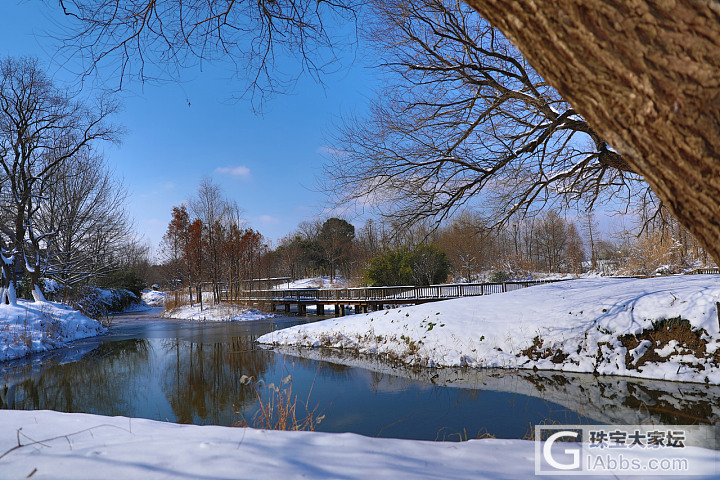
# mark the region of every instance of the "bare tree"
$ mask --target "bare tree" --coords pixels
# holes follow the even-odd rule
[[[507,35],[545,79],[553,85],[593,127],[621,153],[631,167],[640,173],[671,212],[698,240],[716,261],[720,262],[720,151],[720,34],[720,13],[715,0],[655,2],[647,1],[628,2],[621,0],[556,0],[541,3],[534,0],[497,1],[493,0],[467,0],[470,5]]]
[[[36,216],[36,224],[41,232],[57,232],[48,238],[45,249],[46,264],[41,267],[44,275],[53,277],[65,286],[71,287],[106,274],[118,267],[118,260],[124,257],[128,239],[132,237],[132,225],[125,210],[127,192],[122,182],[115,179],[100,155],[89,150],[85,150],[60,165],[49,175],[45,185],[41,207]]]
[[[333,217],[324,222],[321,229],[319,239],[319,244],[322,250],[324,258],[329,269],[331,283],[335,279],[336,269],[339,264],[345,264],[350,258],[352,247],[352,243],[355,237],[355,230],[354,226],[345,220]]]
[[[438,222],[467,204],[482,208],[497,223],[547,204],[558,209],[579,203],[589,209],[597,202],[632,197],[647,187],[620,156],[525,61],[518,51],[498,32],[465,5],[449,0],[377,0],[373,5],[374,20],[367,31],[380,55],[382,71],[388,76],[387,84],[373,105],[369,118],[350,118],[341,125],[334,140],[335,154],[327,168],[327,190],[339,204],[366,204],[404,225],[410,225],[428,217]]]
[[[462,278],[467,282],[472,282],[474,277],[478,275],[481,268],[487,268],[492,247],[489,243],[487,235],[481,234],[485,230],[480,219],[468,212],[457,216],[447,225],[441,229],[437,243],[440,248],[447,253],[452,266],[452,270],[456,278]]]
[[[355,9],[362,3],[353,1],[279,0],[254,2],[246,0],[209,1],[179,0],[59,0],[60,5],[70,20],[66,30],[61,33],[65,51],[70,55],[79,54],[88,65],[85,74],[96,73],[101,65],[111,66],[113,78],[121,88],[126,77],[136,77],[142,80],[174,78],[180,69],[196,66],[202,69],[204,62],[228,62],[238,78],[249,81],[247,91],[260,102],[266,93],[286,90],[304,71],[320,82],[324,74],[332,70],[337,60],[336,50],[349,42],[346,35],[332,27],[355,19]],[[282,71],[278,57],[286,68],[289,59],[296,61],[295,69]]]
[[[221,241],[223,224],[231,212],[230,204],[223,194],[220,186],[214,183],[209,177],[202,179],[198,189],[197,195],[190,199],[189,208],[193,215],[202,222],[206,248],[202,250],[206,255],[208,260],[206,264],[212,286],[214,301],[218,302],[220,297],[221,255]]]
[[[600,239],[598,236],[598,223],[596,222],[594,213],[590,210],[588,210],[581,216],[582,227],[589,243],[591,266],[592,270],[597,270],[597,251],[596,244]]]
[[[576,226],[573,222],[569,222],[566,227],[567,235],[567,245],[565,251],[564,263],[567,271],[578,274],[582,272],[583,268],[583,263],[585,259],[585,251],[582,239],[578,231]]]
[[[563,259],[563,255],[567,247],[568,238],[566,222],[561,218],[555,210],[549,210],[541,217],[535,230],[535,235],[534,239],[536,243],[538,254],[544,268],[551,272],[557,271]]]
[[[0,169],[4,177],[3,207],[8,221],[2,223],[3,243],[3,299],[16,304],[17,266],[23,265],[30,278],[34,298],[42,301],[44,297],[39,287],[42,251],[56,231],[41,232],[37,224],[38,212],[43,208],[44,194],[58,169],[73,158],[85,154],[95,141],[116,139],[116,129],[107,123],[107,118],[116,108],[115,104],[102,100],[90,107],[74,99],[69,91],[56,87],[39,67],[37,60],[29,58],[4,58],[0,64]]]

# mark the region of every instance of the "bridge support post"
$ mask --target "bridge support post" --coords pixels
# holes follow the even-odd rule
[[[290,305],[289,303],[285,303],[284,305],[284,309],[285,313],[290,313]]]
[[[317,304],[317,315],[324,315],[324,304]]]
[[[361,313],[361,305],[355,305],[354,308],[354,313],[357,314]]]
[[[335,312],[335,317],[337,317],[341,316],[341,308],[339,304],[335,304],[334,306]]]
[[[307,307],[305,304],[298,304],[298,315],[301,316],[305,316]]]

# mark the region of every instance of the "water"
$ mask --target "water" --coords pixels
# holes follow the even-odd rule
[[[324,416],[316,431],[351,432],[372,436],[433,440],[460,440],[489,434],[501,438],[521,438],[529,436],[533,425],[544,423],[693,423],[716,424],[720,418],[720,388],[703,385],[566,374],[522,371],[448,369],[434,370],[393,367],[371,359],[347,356],[325,351],[271,350],[261,348],[253,341],[261,334],[308,320],[286,317],[256,322],[200,323],[158,319],[151,313],[118,316],[109,335],[77,342],[70,348],[0,365],[0,409],[40,409],[138,417],[183,423],[232,425],[243,418],[251,422],[258,408],[257,393],[266,399],[270,384],[282,389],[292,388],[300,418],[311,410],[316,418]],[[263,382],[243,382],[244,376]]]

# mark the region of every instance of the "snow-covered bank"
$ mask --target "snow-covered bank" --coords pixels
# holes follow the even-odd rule
[[[371,438],[352,434],[336,434],[305,432],[281,432],[228,427],[183,425],[139,419],[41,411],[0,411],[0,468],[3,478],[63,479],[168,478],[249,479],[265,478],[364,479],[372,478],[447,479],[523,479],[534,476],[535,445],[533,441],[488,439],[452,443]],[[692,462],[694,478],[715,478],[719,452],[697,447],[685,447],[682,454]],[[657,456],[657,450],[646,448],[647,456]],[[551,475],[543,478],[569,478]]]
[[[314,277],[295,280],[281,283],[273,287],[274,290],[299,289],[308,289],[321,288],[326,289],[339,288],[346,288],[350,286],[350,283],[342,277],[336,276],[332,281],[328,275],[323,277]]]
[[[578,280],[538,286],[502,294],[451,300],[322,321],[270,333],[259,338],[259,343],[350,349],[362,354],[379,355],[393,361],[428,366],[459,366],[545,369],[720,384],[720,329],[715,301],[720,301],[720,275],[694,275],[643,279],[599,278]]]
[[[34,352],[45,351],[66,346],[68,342],[83,338],[100,335],[107,330],[98,322],[65,305],[51,302],[32,302],[18,299],[18,306],[0,305],[0,361],[5,361],[24,356]]]
[[[202,309],[197,304],[193,306],[187,305],[180,306],[170,310],[164,311],[161,315],[162,317],[176,319],[202,321],[255,321],[273,317],[274,315],[270,313],[265,313],[256,309],[248,308],[233,304],[221,303],[215,305],[205,304]]]
[[[141,294],[141,299],[143,303],[150,307],[162,307],[164,306],[167,295],[165,292],[150,290],[143,290]]]
[[[164,292],[149,290],[142,290],[141,295],[140,302],[131,304],[121,312],[117,313],[126,313],[143,312],[151,310],[154,308],[160,308],[164,307],[165,301],[167,294]]]

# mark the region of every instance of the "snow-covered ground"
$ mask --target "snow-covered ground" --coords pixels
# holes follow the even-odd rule
[[[458,299],[327,320],[276,331],[260,337],[258,341],[265,344],[340,348],[370,355],[380,355],[392,361],[427,366],[452,366],[528,368],[621,375],[670,380],[720,384],[720,326],[715,302],[720,301],[720,275],[690,275],[640,279],[604,278],[582,279],[532,287],[502,294]],[[699,331],[696,348],[688,348],[676,340],[653,342],[642,337],[642,332],[653,329],[653,322],[677,317],[687,320],[695,331]]]
[[[70,341],[103,334],[106,330],[100,323],[65,305],[51,302],[32,302],[18,299],[18,306],[0,305],[0,361],[5,361],[24,356],[34,352],[45,351],[66,346]]]
[[[525,440],[479,439],[460,443],[371,438],[353,434],[269,431],[230,427],[183,425],[149,420],[44,411],[7,411],[0,411],[0,470],[2,478],[102,479],[133,478],[152,479],[185,478],[222,479],[293,479],[297,478],[344,479],[522,479],[534,477],[535,442]],[[681,454],[691,462],[693,478],[717,478],[718,451],[688,445]],[[658,456],[657,449],[638,451],[639,458],[646,460]],[[543,478],[569,478],[550,475]],[[643,478],[661,478],[643,474]]]
[[[164,311],[161,316],[167,318],[201,321],[255,321],[273,317],[274,315],[270,313],[265,313],[256,309],[248,308],[233,304],[221,303],[216,305],[208,304],[204,304],[202,310],[198,304],[193,306],[187,305],[180,306],[173,309]]]
[[[344,279],[344,278],[337,276],[331,281],[330,276],[320,277],[306,278],[280,284],[273,287],[275,290],[298,289],[304,289],[323,288],[327,289],[332,288],[345,288],[349,287],[349,282]]]
[[[164,305],[167,294],[164,292],[152,290],[143,290],[141,295],[141,299],[144,304],[150,307],[163,307]]]

